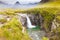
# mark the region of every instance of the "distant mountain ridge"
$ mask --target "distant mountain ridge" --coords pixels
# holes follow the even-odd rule
[[[21,4],[19,1],[15,2],[14,6],[15,5],[24,5],[26,4]],[[32,5],[40,3],[38,2],[34,3],[29,3],[25,5]],[[0,1],[0,4],[8,5],[10,4]]]
[[[35,0],[31,1],[32,0],[27,1],[29,0],[25,1],[27,0],[19,0],[21,1],[17,0],[19,1],[15,0],[10,0],[12,1],[8,0],[10,1],[6,0],[7,1],[3,0],[5,1],[1,0],[0,0],[1,2],[0,3],[3,4],[36,4],[40,2],[41,0],[36,1],[38,0],[33,1]]]
[[[41,3],[52,2],[60,1],[60,0],[41,0],[40,4]]]
[[[6,4],[8,3],[5,3],[1,1],[0,0],[0,4],[8,5]]]

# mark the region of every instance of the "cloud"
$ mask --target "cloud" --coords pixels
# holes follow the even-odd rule
[[[22,4],[33,3],[40,2],[42,0],[20,0],[19,2]]]
[[[9,4],[14,4],[18,1],[22,4],[34,3],[42,1],[40,0],[0,0],[1,1],[2,1]]]

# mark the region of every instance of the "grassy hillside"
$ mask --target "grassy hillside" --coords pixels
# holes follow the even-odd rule
[[[41,3],[36,6],[38,8],[45,8],[43,7],[48,8],[60,8],[60,0],[51,0],[45,3]]]
[[[34,14],[38,14],[38,13],[42,15],[44,19],[45,26],[48,27],[48,25],[49,27],[51,20],[52,22],[55,17],[55,15],[56,17],[58,13],[59,15],[60,9],[60,8],[32,8],[34,9],[25,10],[15,9],[17,10],[11,9],[7,9],[0,12],[0,14],[2,14],[12,16],[17,14],[18,13],[26,13],[30,14],[30,13]],[[60,19],[60,15],[59,17],[56,18]],[[47,22],[47,23],[46,24],[46,22]],[[47,27],[47,29],[48,29],[48,28]]]
[[[60,12],[60,8],[56,8],[52,7],[53,8],[49,7],[51,8],[46,7],[48,8],[43,7],[45,8],[36,8],[25,10],[15,9],[17,10],[13,9],[5,9],[2,11],[0,11],[0,14],[11,16],[12,16],[12,19],[9,21],[5,23],[7,24],[2,25],[4,26],[0,28],[1,33],[0,31],[1,36],[0,34],[0,39],[13,40],[32,40],[28,37],[27,33],[22,33],[22,28],[21,23],[19,23],[15,16],[18,14],[16,13],[22,13],[35,14],[41,14],[44,20],[43,19],[43,23],[44,31],[48,33],[50,34],[48,35],[52,34],[51,31],[51,24],[54,19],[57,18],[58,21],[60,21],[59,18],[60,20],[60,14],[59,16]],[[57,40],[59,40],[60,36],[59,37],[60,33],[59,35],[60,31],[60,27],[58,28],[57,28],[54,30],[52,30],[53,32],[54,33],[52,38],[50,39],[54,40],[59,39]],[[57,37],[55,33],[59,34],[58,37],[58,39]],[[57,29],[57,30],[56,31],[56,29]],[[56,39],[54,39],[54,38],[55,38]]]
[[[22,25],[21,24],[15,16],[13,16],[10,21],[6,21],[5,24],[3,20],[5,20],[6,19],[0,20],[0,22],[3,22],[4,23],[2,27],[0,24],[0,40],[31,40],[27,34],[28,33],[23,33],[22,30]],[[14,15],[13,11],[11,15],[10,13],[12,12],[9,12],[9,14],[4,13],[6,14],[3,15],[7,15],[5,16],[10,15],[10,16]],[[1,13],[2,13],[2,12],[1,11]]]

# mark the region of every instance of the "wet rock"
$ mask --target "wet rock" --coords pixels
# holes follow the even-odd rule
[[[23,26],[25,26],[27,29],[27,20],[26,16],[23,16],[26,15],[29,17],[32,24],[33,25],[38,26],[42,26],[43,18],[40,14],[29,14],[25,13],[22,13],[18,14],[19,15],[18,18],[21,22]],[[20,14],[23,14],[22,17]]]
[[[37,25],[41,26],[42,21],[43,19],[41,15],[39,14],[28,14],[28,16],[29,16],[32,23],[32,25]]]
[[[27,21],[26,23],[27,20],[25,16],[21,16],[20,14],[23,14],[22,13],[18,14],[18,16],[17,16],[20,23],[21,21],[22,25],[23,26],[27,27]]]
[[[45,36],[45,32],[43,31],[38,30],[40,31],[34,31],[30,30],[28,33],[29,35],[32,39],[33,40],[42,40],[42,36],[43,38]]]

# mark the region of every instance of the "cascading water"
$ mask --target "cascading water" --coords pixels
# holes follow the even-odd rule
[[[37,26],[32,25],[32,24],[28,16],[26,16],[27,20],[27,27],[30,28],[35,28]]]
[[[33,40],[42,40],[42,38],[45,34],[45,32],[38,30],[33,30],[31,29],[38,27],[34,25],[33,26],[29,17],[25,12],[25,14],[21,13],[17,15],[20,15],[18,16],[24,17],[27,19],[27,28],[28,26],[27,32],[28,30],[28,34],[32,39]],[[21,17],[19,17],[19,18],[20,18]]]
[[[20,14],[20,16],[22,16],[26,17],[27,21],[27,27],[30,28],[35,28],[37,26],[32,25],[31,21],[27,14]]]

